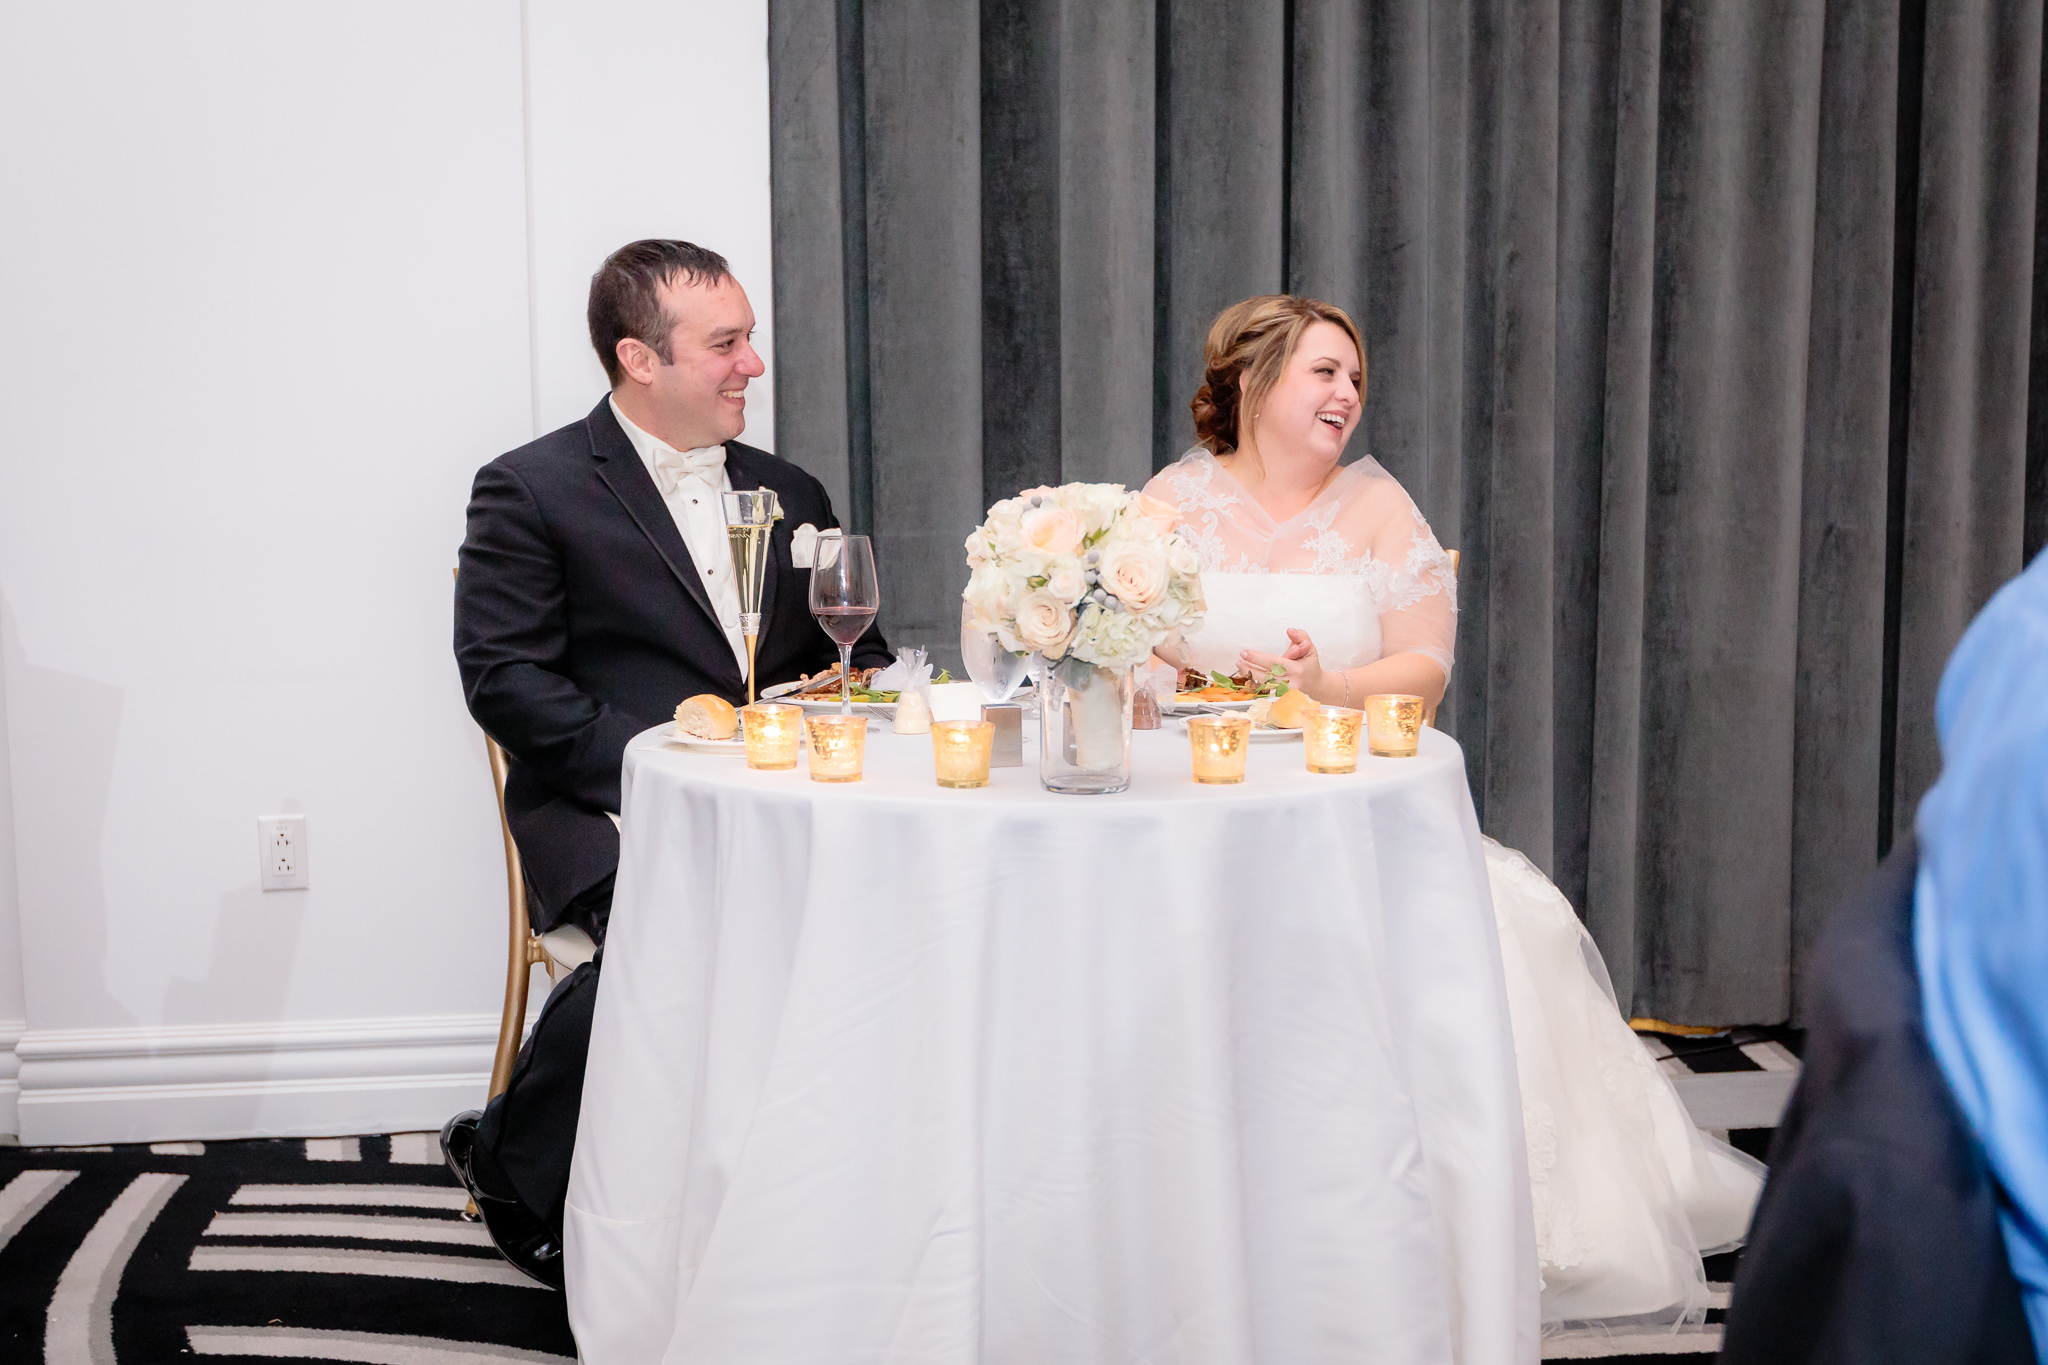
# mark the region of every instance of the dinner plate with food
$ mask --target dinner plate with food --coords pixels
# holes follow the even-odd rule
[[[1223,710],[1244,711],[1262,697],[1270,698],[1286,690],[1284,679],[1275,676],[1261,680],[1246,671],[1234,676],[1183,669],[1180,675],[1171,711],[1181,714]]]
[[[806,675],[793,683],[769,689],[761,698],[796,704],[808,712],[836,709],[841,703],[840,670],[836,663],[814,675]],[[900,691],[873,688],[870,684],[885,670],[881,668],[856,668],[851,671],[849,691],[851,702],[857,706],[892,706],[900,700]],[[951,681],[948,673],[941,671],[934,681],[941,683]]]

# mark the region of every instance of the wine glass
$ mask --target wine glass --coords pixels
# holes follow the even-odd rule
[[[842,714],[850,714],[850,659],[852,647],[872,622],[879,608],[879,590],[869,537],[828,531],[818,537],[809,588],[810,608],[820,627],[838,644],[840,654]]]
[[[990,704],[1000,704],[1008,701],[1026,675],[1031,655],[1016,654],[1005,648],[997,634],[975,627],[973,607],[963,601],[961,623],[961,652],[966,671]]]

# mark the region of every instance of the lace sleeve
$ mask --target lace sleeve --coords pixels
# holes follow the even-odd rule
[[[1404,652],[1418,653],[1440,665],[1448,679],[1453,664],[1456,627],[1456,580],[1450,559],[1410,498],[1392,479],[1376,481],[1370,542],[1373,586],[1379,608],[1383,656]]]

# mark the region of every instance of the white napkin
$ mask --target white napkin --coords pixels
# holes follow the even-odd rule
[[[932,720],[979,720],[985,700],[978,684],[970,682],[932,683],[928,691]]]
[[[820,533],[814,524],[807,522],[793,529],[791,543],[792,566],[798,568],[812,568],[814,560],[815,545]]]

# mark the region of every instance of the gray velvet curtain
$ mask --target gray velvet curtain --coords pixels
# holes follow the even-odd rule
[[[1349,308],[1367,335],[1370,392],[1356,449],[1378,455],[1462,556],[1458,661],[1443,722],[1463,743],[1484,828],[1542,864],[1588,921],[1632,1012],[1696,1024],[1796,1018],[1802,965],[1819,922],[1901,830],[1939,767],[1930,714],[1941,665],[1971,614],[2041,543],[2048,515],[2048,253],[2041,271],[2042,0],[1636,3],[1632,0],[980,0],[773,0],[770,6],[779,441],[878,542],[892,638],[944,647],[956,636],[963,537],[988,502],[1030,483],[1086,478],[1138,483],[1188,445],[1201,338],[1215,312],[1240,296],[1287,289]]]

